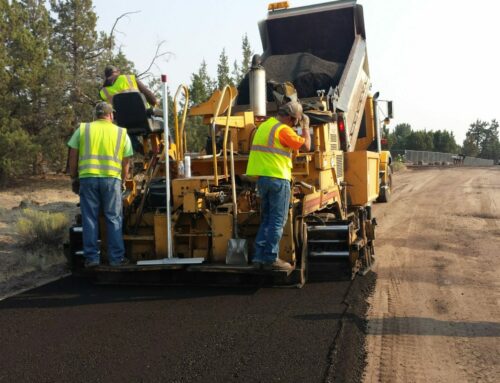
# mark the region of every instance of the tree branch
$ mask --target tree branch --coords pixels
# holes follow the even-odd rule
[[[124,13],[117,18],[114,23],[110,32],[110,37],[109,35],[110,41],[112,39],[115,28],[119,21],[121,19],[131,14],[134,14],[142,12],[139,10],[137,11],[133,11]],[[108,48],[111,49],[111,46]]]
[[[128,16],[132,14],[140,13],[141,12],[139,9],[138,11],[134,11],[126,12],[117,17],[112,27],[108,38],[110,44],[106,44],[100,49],[95,53],[89,56],[86,56],[86,59],[91,59],[95,58],[99,56],[107,49],[111,50],[112,49],[112,45],[113,37],[116,27],[119,21],[123,18]]]
[[[146,70],[137,75],[136,77],[139,78],[143,77],[145,75],[149,75],[151,67],[153,66],[158,58],[168,55],[174,55],[173,52],[165,51],[166,52],[161,52],[160,50],[162,46],[165,42],[165,40],[163,40],[157,44],[156,51],[154,56]]]

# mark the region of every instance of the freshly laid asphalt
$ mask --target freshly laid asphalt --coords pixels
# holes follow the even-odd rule
[[[353,281],[343,280],[307,283],[303,288],[270,288],[162,286],[158,287],[116,286],[99,286],[81,278],[69,277],[0,302],[0,382],[308,382],[359,381],[364,365],[364,321],[365,299],[375,278],[373,274]]]

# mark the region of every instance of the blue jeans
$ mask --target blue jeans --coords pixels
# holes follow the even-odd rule
[[[278,258],[279,252],[279,244],[287,218],[289,210],[290,196],[290,182],[287,180],[262,176],[258,178],[257,186],[261,202],[261,222],[254,244],[254,253],[253,262],[272,263]]]
[[[87,262],[99,262],[100,258],[100,250],[98,246],[99,226],[99,215],[101,209],[105,217],[106,227],[106,233],[108,249],[108,260],[111,265],[120,263],[123,259],[125,252],[122,231],[122,207],[121,180],[114,178],[108,178],[90,177],[80,179],[80,206],[82,215],[83,237],[83,249],[85,258]]]

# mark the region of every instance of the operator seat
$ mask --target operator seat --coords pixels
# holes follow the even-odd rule
[[[113,107],[115,111],[114,117],[118,126],[126,128],[127,132],[130,136],[144,136],[153,133],[159,133],[163,131],[163,119],[158,117],[154,116],[152,110],[148,109],[146,100],[143,94],[139,92],[125,92],[116,94],[113,97]]]

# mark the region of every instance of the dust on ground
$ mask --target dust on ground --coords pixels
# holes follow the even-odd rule
[[[374,212],[378,222],[376,245],[377,263],[374,270],[377,275],[375,290],[369,301],[366,347],[367,361],[364,382],[500,382],[500,262],[498,257],[500,245],[500,167],[478,168],[462,167],[418,170],[410,170],[395,175],[393,199],[387,204],[376,204]]]
[[[56,278],[67,273],[66,262],[63,251],[63,246],[46,248],[27,249],[22,244],[16,230],[16,222],[21,213],[23,208],[27,208],[52,212],[62,212],[68,215],[71,222],[79,210],[76,205],[80,198],[72,192],[69,177],[61,175],[48,175],[41,177],[31,177],[19,180],[0,190],[0,261],[2,266],[0,270],[0,298],[21,290],[36,286],[47,280]]]

